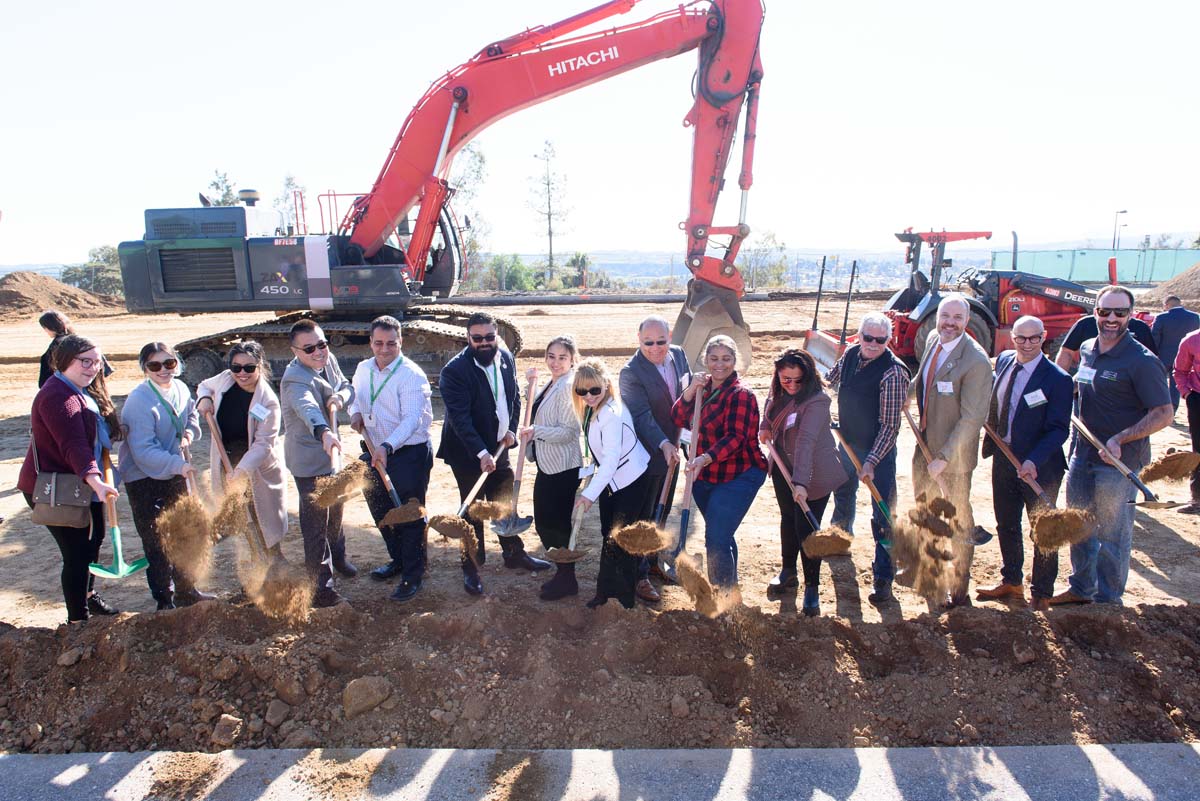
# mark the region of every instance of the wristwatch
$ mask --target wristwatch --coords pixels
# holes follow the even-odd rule
[[[385,451],[385,455],[389,457],[394,454],[394,448],[390,443],[384,442],[382,446]]]

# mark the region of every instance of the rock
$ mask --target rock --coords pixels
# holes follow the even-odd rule
[[[291,706],[299,706],[307,699],[307,695],[299,680],[293,676],[287,677],[282,676],[277,678],[274,684],[274,689],[279,698]]]
[[[213,677],[220,681],[228,681],[238,674],[238,663],[231,656],[225,656],[215,667],[212,672]]]
[[[257,716],[252,716],[247,725],[248,731],[255,734],[261,733],[264,727],[264,723],[263,719]]]
[[[311,748],[319,746],[321,743],[319,736],[311,728],[301,727],[291,732],[286,738],[280,746],[284,748]]]
[[[672,697],[670,704],[671,714],[677,718],[685,718],[689,716],[690,712],[689,705],[681,695],[677,694]]]
[[[243,719],[227,714],[222,714],[218,720],[213,730],[211,740],[214,744],[226,748],[231,747],[240,734],[243,726]]]
[[[182,722],[174,722],[168,726],[166,732],[167,736],[170,740],[177,741],[183,739],[188,734],[188,729]]]
[[[607,684],[611,679],[611,675],[607,669],[599,668],[592,673],[592,681],[596,684]]]
[[[30,742],[37,742],[42,738],[44,730],[41,724],[37,723],[33,723],[28,727],[27,736]]]
[[[345,672],[350,670],[356,665],[357,661],[353,656],[337,650],[331,649],[322,653],[320,660],[328,672],[333,673]]]
[[[320,688],[323,682],[323,678],[318,671],[312,670],[307,673],[304,678],[303,685],[305,692],[310,696],[314,695]]]
[[[857,748],[865,748],[870,746],[870,741],[868,737],[860,735],[853,737],[853,746]]]
[[[466,701],[463,708],[462,717],[467,720],[478,721],[483,719],[486,715],[488,709],[488,705],[485,699],[480,696],[473,696]]]
[[[83,649],[79,647],[73,647],[60,654],[56,661],[57,665],[62,666],[72,666],[79,662],[83,657]]]
[[[973,724],[967,723],[962,727],[961,731],[963,736],[971,740],[975,740],[979,739],[979,733],[977,729]]]
[[[274,699],[269,704],[264,717],[266,723],[273,727],[278,727],[289,715],[291,711],[291,707],[285,702],[279,699]]]
[[[1012,645],[1014,656],[1018,664],[1027,664],[1036,660],[1036,654],[1031,647],[1014,641]]]
[[[348,683],[343,692],[343,708],[347,719],[351,719],[376,707],[390,696],[392,691],[391,684],[382,676],[368,676],[355,679]]]
[[[974,648],[971,652],[973,657],[983,659],[990,658],[991,656],[990,652],[985,649],[981,648]]]

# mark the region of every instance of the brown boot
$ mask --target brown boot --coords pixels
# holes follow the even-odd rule
[[[1008,597],[1017,597],[1024,601],[1024,590],[1023,585],[1014,585],[1005,583],[1001,583],[991,588],[982,588],[977,590],[976,597],[981,600],[996,600]]]
[[[1069,589],[1052,597],[1049,601],[1050,605],[1054,606],[1072,604],[1088,604],[1092,602],[1091,599],[1076,595]]]

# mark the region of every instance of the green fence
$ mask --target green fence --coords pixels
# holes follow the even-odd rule
[[[1116,251],[1109,249],[1078,249],[1074,250],[1019,251],[1017,267],[1021,271],[1049,277],[1062,278],[1078,282],[1108,283],[1108,260],[1116,254],[1118,282],[1125,284],[1155,283],[1165,281],[1200,263],[1200,249],[1123,249]],[[992,251],[992,269],[1011,269],[1012,251]]]

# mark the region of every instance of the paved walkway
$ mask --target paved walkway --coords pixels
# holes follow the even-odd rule
[[[947,799],[1005,801],[1117,801],[1125,799],[1177,801],[1200,799],[1200,745],[1145,744],[1124,746],[870,749],[549,751],[383,750],[273,750],[229,751],[214,755],[171,752],[61,755],[0,755],[0,799],[31,801],[198,799],[225,801],[324,799],[402,799],[416,801],[456,801],[568,799],[583,801],[741,801],[829,799],[863,801],[918,801]]]

